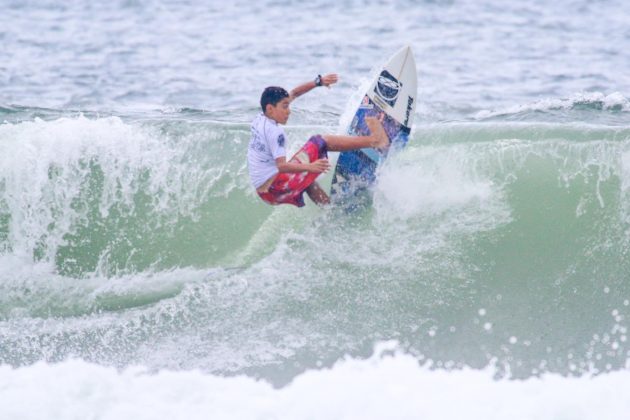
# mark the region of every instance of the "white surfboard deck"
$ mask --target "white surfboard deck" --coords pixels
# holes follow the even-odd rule
[[[383,161],[391,149],[399,149],[406,145],[413,121],[417,95],[417,77],[415,61],[410,46],[402,48],[391,57],[380,70],[370,85],[361,102],[347,130],[347,134],[360,136],[369,134],[369,130],[365,122],[365,117],[376,116],[383,120],[383,126],[390,140],[390,146],[387,150],[381,151],[370,148],[366,148],[356,151],[343,152],[339,154],[332,179],[331,192],[331,197],[344,200],[349,199],[359,191],[368,189],[376,181],[376,169],[379,163]]]

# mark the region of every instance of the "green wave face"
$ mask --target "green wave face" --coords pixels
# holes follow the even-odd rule
[[[107,275],[177,267],[213,267],[244,249],[273,212],[260,202],[249,186],[244,157],[249,135],[246,125],[178,121],[127,123],[115,117],[93,120],[82,117],[1,125],[0,136],[4,156],[0,188],[0,246],[4,253],[53,264],[59,274],[78,278],[97,272]],[[605,236],[621,240],[626,225],[628,129],[524,124],[457,124],[419,129],[409,148],[382,168],[381,181],[375,192],[375,215],[381,224],[395,226],[435,219],[441,223],[452,221],[450,214],[459,206],[477,204],[480,208],[463,210],[456,218],[486,218],[495,213],[499,221],[509,213],[509,222],[495,224],[488,232],[491,237],[504,237],[506,227],[531,242],[521,244],[524,252],[534,253],[587,240],[598,242],[603,217],[607,220]],[[305,128],[293,130],[296,144],[308,136]],[[351,238],[356,234],[350,230],[344,237]]]
[[[36,121],[0,127],[1,144],[5,148],[0,199],[2,248],[8,253],[52,264],[57,272],[66,276],[81,277],[97,272],[110,276],[117,273],[140,272],[149,268],[162,269],[181,266],[213,266],[222,258],[245,244],[269,212],[249,210],[252,195],[247,186],[244,161],[240,158],[248,133],[246,128],[172,122],[166,123],[129,125],[115,117],[95,120],[63,118],[52,122]]]
[[[248,372],[282,381],[301,370],[339,359],[341,354],[368,354],[374,341],[395,338],[422,360],[430,357],[438,366],[481,365],[496,361],[515,375],[526,376],[549,370],[567,372],[622,367],[626,360],[625,320],[629,313],[630,233],[630,129],[623,127],[503,122],[427,125],[414,131],[408,147],[381,166],[371,208],[349,215],[338,209],[270,207],[262,203],[249,186],[245,158],[250,129],[246,125],[179,119],[125,121],[117,117],[92,118],[78,117],[0,124],[0,336],[7,345],[0,353],[0,361],[17,365],[43,359],[59,360],[71,355],[117,365],[139,362],[158,367],[197,367],[220,372]],[[288,127],[293,151],[320,127]]]

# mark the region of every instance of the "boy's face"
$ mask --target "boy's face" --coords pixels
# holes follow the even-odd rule
[[[280,124],[285,124],[288,120],[290,113],[290,102],[289,98],[284,98],[275,105],[267,104],[265,115]]]

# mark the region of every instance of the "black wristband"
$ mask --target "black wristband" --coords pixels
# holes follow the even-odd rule
[[[318,74],[314,81],[315,85],[319,87],[320,86],[322,86],[322,76]]]

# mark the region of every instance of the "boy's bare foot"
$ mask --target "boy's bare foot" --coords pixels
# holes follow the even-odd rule
[[[389,139],[383,127],[381,122],[375,117],[366,117],[365,121],[370,131],[371,135],[374,139],[373,148],[382,149],[386,148],[389,144]]]

